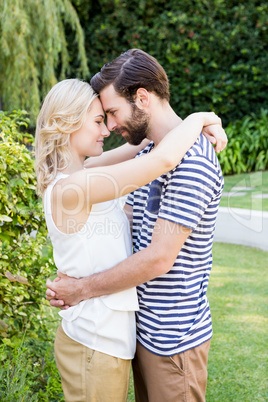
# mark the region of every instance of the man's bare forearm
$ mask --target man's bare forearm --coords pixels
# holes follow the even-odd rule
[[[171,269],[178,254],[185,241],[191,232],[191,229],[170,222],[162,219],[158,218],[152,238],[150,245],[146,248],[134,254],[127,259],[116,265],[115,267],[87,278],[83,279],[81,290],[84,299],[115,293],[131,287],[134,287],[153,279],[167,272]]]
[[[148,247],[134,254],[112,268],[89,277],[78,279],[68,277],[59,273],[59,280],[47,284],[48,289],[46,295],[52,306],[61,307],[65,304],[69,306],[75,305],[81,301],[95,297],[112,294],[142,284],[163,274],[170,270],[184,242],[189,235],[191,230],[187,228],[177,226],[176,224],[159,218],[157,226],[158,230],[153,233],[152,240]],[[170,225],[174,225],[177,230],[170,230]]]
[[[92,298],[119,292],[126,289],[134,287],[158,276],[169,270],[173,264],[168,265],[158,252],[153,252],[150,246],[142,250],[123,261],[112,268],[102,272],[78,279],[69,277],[58,272],[58,276],[57,281],[51,282],[48,278],[46,296],[52,306],[56,307],[71,306],[78,304],[80,301]]]
[[[81,295],[83,300],[95,297],[112,294],[139,285],[167,272],[171,267],[167,263],[161,255],[154,251],[149,247],[134,254],[114,267],[110,269],[88,277],[81,279],[79,286],[81,289]]]

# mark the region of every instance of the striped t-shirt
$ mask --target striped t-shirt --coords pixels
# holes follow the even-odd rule
[[[180,353],[186,350],[200,345],[212,337],[212,327],[210,309],[206,294],[212,263],[212,247],[216,218],[223,187],[223,178],[220,166],[213,147],[202,134],[176,168],[147,185],[129,195],[127,203],[133,207],[133,246],[134,252],[144,249],[150,244],[155,223],[158,217],[192,229],[191,233],[184,244],[171,270],[165,274],[137,287],[140,309],[137,313],[137,340],[152,353],[169,356]],[[154,143],[150,143],[139,155],[146,154],[152,149]]]

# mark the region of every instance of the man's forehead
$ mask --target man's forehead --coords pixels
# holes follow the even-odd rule
[[[119,95],[118,94],[115,90],[113,84],[110,84],[110,85],[104,88],[100,93],[100,98],[104,111],[106,112],[113,108],[117,107],[125,101],[125,99]]]

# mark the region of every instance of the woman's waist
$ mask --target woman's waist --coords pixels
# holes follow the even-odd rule
[[[69,337],[82,344],[92,349],[117,357],[125,359],[130,359],[134,356],[136,340],[136,334],[135,311],[114,311],[101,304],[101,300],[97,299],[92,299],[92,303],[89,302],[77,319],[71,322],[63,319],[62,324],[64,330]]]
[[[109,315],[109,309],[111,312],[122,313],[122,317],[128,313],[137,311],[139,309],[137,296],[135,287],[130,289],[109,295],[99,297],[81,301],[80,303],[65,310],[60,311],[59,314],[61,317],[70,322],[76,320],[80,317],[85,318],[92,322],[103,313],[107,311]]]

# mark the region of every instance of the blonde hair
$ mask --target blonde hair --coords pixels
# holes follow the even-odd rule
[[[39,192],[43,194],[47,187],[54,179],[58,172],[66,168],[71,163],[71,157],[69,141],[71,133],[79,129],[82,125],[92,102],[97,96],[89,84],[78,79],[66,79],[54,85],[47,95],[44,101],[37,119],[35,145],[36,162],[35,164],[38,188]]]

